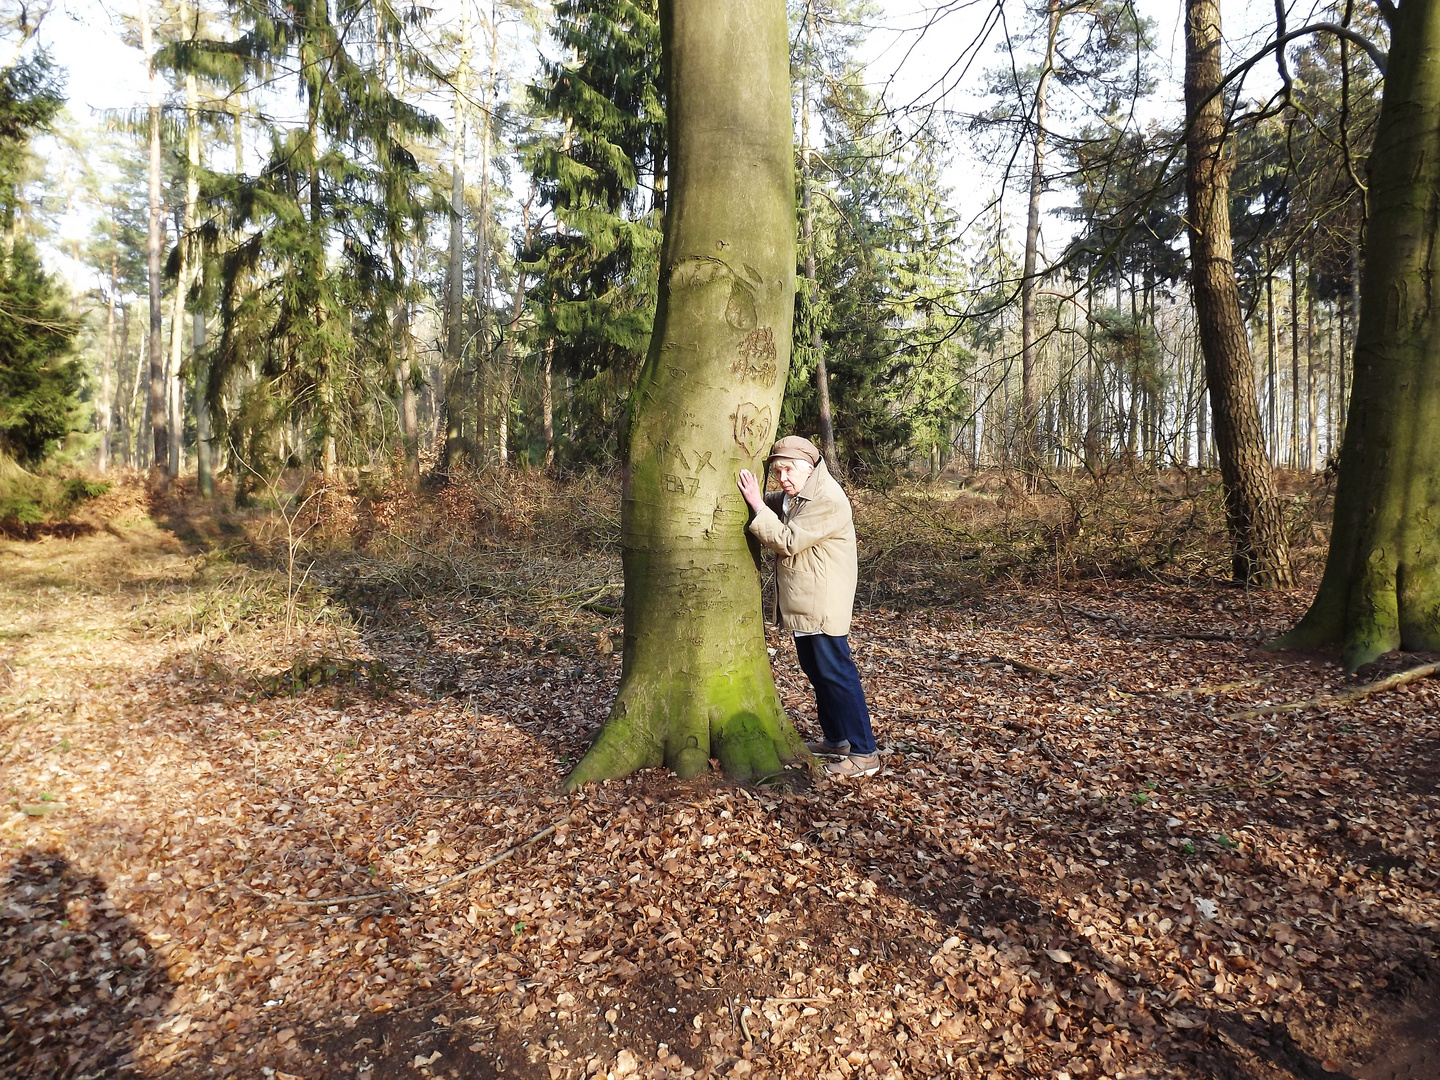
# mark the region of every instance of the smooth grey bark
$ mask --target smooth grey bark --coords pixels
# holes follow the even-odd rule
[[[567,787],[664,764],[682,776],[702,774],[713,756],[738,779],[777,771],[787,761],[809,757],[778,699],[766,650],[755,549],[745,531],[750,515],[734,484],[740,467],[756,469],[771,445],[789,363],[794,311],[796,210],[786,9],[783,0],[661,0],[662,55],[666,73],[670,177],[654,334],[630,404],[622,501],[625,637],[621,685],[611,714],[595,744],[565,781]]]

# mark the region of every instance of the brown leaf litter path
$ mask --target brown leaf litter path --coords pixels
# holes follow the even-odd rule
[[[454,606],[399,600],[357,615],[367,629],[351,640],[321,618],[291,647],[265,613],[263,589],[145,523],[71,540],[0,546],[0,1074],[18,1077],[815,1077],[1385,1077],[1436,1073],[1440,699],[1434,679],[1311,711],[1247,721],[1225,719],[1241,709],[1341,690],[1349,683],[1321,659],[1259,652],[1254,643],[1297,615],[1304,597],[1122,584],[1069,590],[999,587],[961,606],[860,611],[852,637],[886,756],[884,773],[866,782],[680,783],[656,771],[563,797],[556,784],[605,713],[619,668],[586,637],[547,640]],[[257,694],[251,671],[284,667],[289,653],[343,648],[386,661],[402,687],[389,695],[339,681],[292,697]],[[777,677],[787,708],[805,725],[813,710],[789,642],[775,640]]]

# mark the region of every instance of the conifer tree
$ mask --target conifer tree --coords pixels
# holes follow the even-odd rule
[[[559,0],[552,32],[565,57],[545,67],[543,79],[529,91],[530,106],[542,130],[523,151],[549,221],[523,255],[536,315],[535,333],[553,367],[580,382],[574,407],[585,415],[580,425],[604,434],[590,446],[570,448],[572,453],[616,452],[621,409],[647,349],[654,317],[661,218],[665,210],[667,179],[666,122],[661,80],[659,27],[656,0]]]
[[[20,234],[20,186],[34,134],[47,130],[63,105],[62,80],[47,54],[41,51],[0,72],[0,219],[3,223],[3,249],[0,253],[0,452],[26,464],[38,462],[76,425],[76,396],[80,387],[80,370],[68,353],[79,326],[66,310],[54,280],[44,270],[29,240]]]
[[[968,355],[955,335],[954,302],[964,274],[957,260],[959,224],[943,204],[948,194],[939,179],[942,160],[938,143],[923,132],[902,133],[891,124],[864,87],[861,69],[849,62],[833,66],[817,108],[825,129],[813,176],[812,224],[816,290],[798,293],[794,356],[786,396],[784,423],[823,435],[821,384],[816,375],[820,355],[825,356],[834,435],[841,466],[888,476],[914,451],[917,434],[926,454],[963,411],[962,370]]]
[[[221,268],[221,336],[208,389],[212,407],[220,406],[227,385],[242,393],[235,424],[252,468],[273,467],[287,456],[331,472],[373,414],[368,403],[375,394],[396,388],[389,356],[390,326],[404,285],[393,276],[392,246],[398,221],[414,211],[418,163],[403,143],[407,137],[430,137],[440,130],[433,118],[400,100],[354,48],[362,32],[375,33],[375,6],[367,0],[334,5],[318,0],[290,5],[281,19],[263,2],[240,8],[250,28],[234,42],[196,43],[217,56],[228,56],[259,76],[291,69],[304,106],[304,124],[273,132],[268,161],[257,177],[225,178],[215,190],[231,201],[229,227],[245,238],[224,256]],[[274,441],[286,423],[298,423],[299,442],[282,447]]]

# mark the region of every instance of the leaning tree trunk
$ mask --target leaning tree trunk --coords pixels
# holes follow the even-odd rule
[[[1213,416],[1214,441],[1220,462],[1235,580],[1255,585],[1286,586],[1293,584],[1286,540],[1263,437],[1256,395],[1254,372],[1234,269],[1228,200],[1230,163],[1224,153],[1226,126],[1221,89],[1221,30],[1218,0],[1187,0],[1186,34],[1187,62],[1185,86],[1189,133],[1187,137],[1187,185],[1193,296]]]
[[[1344,665],[1351,670],[1393,649],[1440,650],[1440,440],[1434,436],[1440,421],[1440,278],[1433,263],[1440,229],[1440,8],[1427,0],[1405,0],[1395,16],[1380,115],[1370,162],[1369,213],[1351,396],[1342,449],[1330,549],[1320,589],[1307,615],[1276,645],[1294,647],[1342,644]]]
[[[770,444],[788,367],[795,284],[795,216],[786,11],[784,0],[729,0],[723,3],[661,0],[662,55],[666,66],[672,194],[667,208],[658,307],[649,353],[630,403],[623,505],[625,643],[621,686],[609,720],[590,751],[566,780],[567,788],[663,763],[683,777],[702,773],[712,756],[739,779],[769,773],[807,754],[777,698],[765,646],[756,553],[747,538],[748,511],[734,484],[739,467],[757,468]]]

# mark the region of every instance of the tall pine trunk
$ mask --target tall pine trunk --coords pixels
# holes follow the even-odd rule
[[[1033,482],[1039,471],[1039,395],[1037,375],[1038,343],[1037,327],[1038,267],[1041,198],[1044,190],[1044,162],[1046,145],[1047,91],[1054,64],[1054,56],[1061,12],[1059,0],[1047,0],[1048,28],[1047,47],[1035,94],[1035,125],[1021,288],[1022,300],[1022,393],[1021,416],[1022,464]]]
[[[1221,26],[1218,0],[1187,0],[1186,21],[1187,59],[1185,89],[1190,126],[1187,141],[1187,186],[1193,295],[1211,405],[1215,445],[1220,464],[1232,553],[1232,570],[1236,581],[1265,586],[1290,586],[1294,581],[1257,405],[1254,372],[1234,269],[1228,200],[1230,164],[1224,153],[1226,127],[1221,89]]]
[[[118,256],[112,253],[111,259],[106,336],[98,407],[100,414],[100,440],[98,462],[99,471],[106,472],[110,466],[114,394],[113,386],[115,365],[115,333],[118,284]]]
[[[1293,250],[1290,257],[1290,273],[1291,355],[1291,424],[1289,447],[1289,464],[1292,469],[1300,469],[1300,441],[1301,423],[1300,400],[1300,323],[1299,318],[1300,298],[1297,257]]]
[[[466,134],[466,104],[470,48],[469,25],[469,5],[463,3],[461,55],[454,88],[453,150],[451,194],[449,213],[449,249],[447,271],[445,321],[445,384],[444,389],[446,434],[442,466],[447,471],[458,466],[465,455],[463,419],[465,408],[463,360],[463,279],[464,153]]]
[[[553,414],[553,358],[554,338],[546,341],[543,351],[541,393],[541,414],[543,445],[544,449],[542,463],[546,469],[553,465],[555,452]]]
[[[193,404],[196,426],[196,448],[197,490],[201,496],[208,497],[213,494],[213,458],[212,435],[208,402],[208,361],[204,352],[206,341],[206,318],[203,303],[192,313],[192,364],[194,381]],[[186,208],[189,236],[187,241],[191,246],[190,285],[202,285],[204,280],[204,264],[202,247],[196,234],[201,157],[197,78],[194,74],[186,74],[187,145]]]
[[[147,268],[149,304],[147,408],[152,439],[150,463],[158,474],[163,470],[168,456],[169,434],[166,404],[164,363],[161,258],[164,228],[161,188],[161,99],[154,63],[154,44],[147,0],[140,0],[139,11],[142,45],[148,64],[148,139],[149,143]]]
[[[508,367],[503,364],[500,372],[493,371],[491,312],[491,292],[490,181],[492,144],[495,138],[494,127],[499,46],[497,5],[492,3],[488,19],[482,19],[482,28],[487,35],[489,44],[487,74],[482,86],[479,130],[478,185],[474,293],[476,315],[475,350],[479,392],[475,405],[478,422],[478,458],[482,465],[491,461],[491,417],[494,421],[494,459],[503,467],[508,465],[507,424],[502,412],[509,404],[506,392]]]
[[[819,302],[819,289],[817,279],[812,199],[812,149],[810,144],[809,61],[803,66],[800,124],[801,128],[802,214],[802,240],[805,250],[805,270],[807,297],[811,312],[811,343],[816,362],[816,385],[818,400],[818,419],[822,453],[832,474],[839,477],[840,471],[835,442],[827,365],[819,320],[815,310]],[[807,7],[806,26],[807,46],[812,49],[815,30],[814,12]]]
[[[1434,273],[1434,253],[1440,234],[1435,192],[1440,191],[1440,7],[1425,0],[1404,0],[1395,15],[1381,107],[1370,163],[1369,212],[1351,395],[1341,452],[1333,529],[1325,572],[1315,601],[1297,627],[1275,644],[1300,648],[1340,643],[1345,665],[1350,671],[1393,649],[1440,650],[1440,440],[1434,436],[1440,421],[1440,277]]]
[[[758,468],[772,440],[788,367],[795,287],[795,205],[786,10],[783,0],[661,0],[662,55],[667,77],[671,191],[666,217],[657,313],[649,352],[631,399],[623,490],[625,644],[621,684],[612,713],[593,747],[566,780],[566,787],[664,764],[682,776],[701,774],[712,756],[735,778],[770,773],[807,753],[779,703],[765,647],[757,556],[745,532],[749,514],[734,485],[739,467]]]
[[[1307,306],[1306,337],[1306,386],[1307,432],[1305,469],[1314,473],[1319,467],[1319,429],[1317,380],[1318,376],[1315,348],[1316,324],[1315,314],[1316,310],[1313,251],[1308,258],[1310,275],[1306,288]]]

